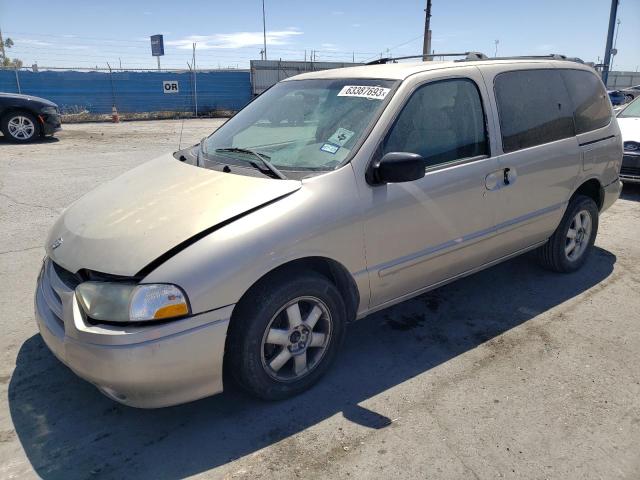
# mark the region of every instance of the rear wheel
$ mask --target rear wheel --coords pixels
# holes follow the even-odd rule
[[[232,319],[227,347],[229,370],[241,386],[256,396],[269,400],[283,399],[298,394],[313,385],[327,370],[335,357],[344,336],[346,311],[343,299],[333,283],[321,275],[312,272],[286,277],[278,276],[256,288],[239,304]]]
[[[575,271],[583,265],[592,249],[597,233],[599,216],[598,209],[593,199],[579,194],[571,200],[560,224],[548,242],[538,249],[538,258],[544,267],[553,271],[566,273]]]
[[[4,116],[0,125],[3,135],[9,140],[16,143],[27,143],[32,141],[40,136],[40,126],[35,116],[28,112],[24,111],[19,111],[15,112],[12,112]]]

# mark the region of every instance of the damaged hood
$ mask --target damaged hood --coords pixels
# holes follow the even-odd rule
[[[48,256],[59,265],[72,272],[85,269],[116,275],[133,276],[170,249],[219,224],[298,190],[301,186],[301,181],[260,178],[219,172],[182,163],[169,154],[144,164],[101,186],[82,197],[70,206],[56,222],[50,233],[45,246]]]

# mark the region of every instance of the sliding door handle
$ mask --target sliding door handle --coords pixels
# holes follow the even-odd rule
[[[509,176],[510,168],[505,168],[503,171],[503,181],[504,185],[508,185],[510,184],[510,180]]]

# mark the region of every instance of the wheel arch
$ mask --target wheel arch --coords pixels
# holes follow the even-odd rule
[[[578,195],[583,195],[589,197],[593,199],[597,206],[599,211],[602,209],[604,201],[605,194],[604,189],[600,181],[596,178],[591,178],[583,182],[582,182],[574,192],[569,200],[569,202]]]
[[[35,111],[23,106],[9,106],[2,110],[0,114],[0,118],[4,119],[12,114],[21,112],[25,112],[37,118],[38,120],[38,113]]]
[[[353,277],[346,267],[339,262],[328,257],[316,256],[311,256],[291,260],[278,266],[264,274],[251,285],[240,298],[236,304],[240,304],[252,295],[254,291],[275,278],[286,278],[293,275],[310,271],[317,273],[325,277],[334,284],[343,297],[347,311],[347,317],[350,321],[355,319],[360,300],[360,294],[356,283]]]

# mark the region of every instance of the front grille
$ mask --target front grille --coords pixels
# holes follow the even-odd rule
[[[63,295],[72,292],[79,281],[73,281],[75,275],[61,268],[49,259],[46,259],[40,281],[40,287],[46,305],[52,314],[59,326],[64,329],[64,324],[63,303],[62,299]]]
[[[620,174],[624,176],[640,176],[640,167],[625,167],[623,166],[620,171]]]
[[[621,168],[620,173],[621,176],[634,177],[640,177],[640,155],[632,154],[624,154]]]
[[[636,152],[640,153],[640,144],[639,142],[629,141],[625,141],[623,145],[623,147],[625,151]]]
[[[53,262],[51,262],[56,273],[60,279],[69,289],[74,290],[83,280],[80,276],[69,271],[65,269]]]

